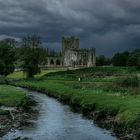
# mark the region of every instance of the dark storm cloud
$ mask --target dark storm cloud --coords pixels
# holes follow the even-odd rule
[[[66,36],[75,35],[79,37],[81,41],[81,47],[87,47],[85,48],[94,47],[97,49],[98,54],[105,54],[110,55],[115,52],[120,51],[127,50],[131,50],[136,48],[140,48],[140,1],[136,0],[74,0],[26,0],[22,1],[16,0],[0,0],[0,38],[3,38],[5,36],[12,36],[15,38],[19,38],[24,36],[28,34],[33,34],[35,33],[41,36],[47,47],[53,47],[58,49],[60,46],[62,36]]]

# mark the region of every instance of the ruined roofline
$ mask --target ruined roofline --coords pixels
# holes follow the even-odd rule
[[[95,51],[95,48],[81,48],[78,50],[85,51]]]
[[[59,56],[49,56],[46,58],[54,58],[61,59],[63,57]]]
[[[78,45],[78,48],[66,48],[70,50],[71,50],[75,51],[73,50],[77,51],[81,50],[82,51],[90,51],[88,50],[93,51],[95,51],[95,48],[80,48],[80,47],[79,43],[80,45],[79,41],[80,41],[77,37],[73,36],[69,37],[62,37],[62,42],[65,43],[76,41],[77,41]]]
[[[81,52],[79,51],[83,52],[81,51],[88,51],[86,52],[91,51],[95,51],[95,48],[91,48],[87,49],[86,48],[74,49],[71,48],[66,50],[77,51]]]
[[[71,40],[79,40],[77,37],[73,36],[69,37],[62,37],[62,40],[68,40],[66,41]]]

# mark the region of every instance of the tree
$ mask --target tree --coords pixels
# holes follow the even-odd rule
[[[115,54],[112,59],[113,65],[116,66],[127,66],[127,64],[128,58],[130,53],[126,51],[127,52],[119,53]]]
[[[111,63],[110,59],[105,57],[106,56],[102,55],[98,57],[97,57],[96,61],[96,65],[99,66],[101,66],[110,65]]]
[[[35,35],[31,35],[33,36],[30,36],[23,38],[21,45],[21,50],[20,48],[21,53],[20,58],[22,62],[22,65],[21,66],[26,74],[27,78],[33,78],[35,74],[39,73],[40,71],[40,69],[39,64],[40,66],[43,62],[45,56],[44,49],[43,50],[42,45],[39,37]]]
[[[49,51],[49,57],[55,57],[59,56],[59,53],[58,53],[53,49]]]
[[[140,50],[136,50],[134,51],[129,55],[128,60],[127,62],[128,66],[137,66],[139,69],[140,65]]]
[[[5,39],[1,41],[0,42],[0,75],[2,75],[6,76],[13,72],[14,72],[15,66],[14,68],[15,56],[15,41],[12,39]]]
[[[140,55],[137,62],[137,66],[140,70]]]

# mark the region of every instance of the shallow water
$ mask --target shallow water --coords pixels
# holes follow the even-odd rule
[[[18,137],[23,137],[21,138],[27,137],[31,138],[34,140],[116,140],[116,138],[112,136],[111,136],[110,132],[100,128],[93,124],[93,121],[85,118],[80,114],[72,112],[69,106],[61,104],[60,102],[43,94],[36,92],[26,91],[31,95],[32,95],[39,104],[40,108],[40,113],[38,118],[35,122],[35,125],[31,127],[25,128],[23,129],[25,130],[14,130],[2,138],[2,140],[11,140]]]

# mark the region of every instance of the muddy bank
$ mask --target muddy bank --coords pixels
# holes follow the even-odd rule
[[[66,98],[62,96],[60,97],[54,96],[52,93],[44,92],[48,95],[54,98],[56,98],[63,103],[66,104],[70,105],[70,106],[74,112],[78,112],[81,113],[86,117],[90,119],[93,119],[94,121],[99,127],[104,128],[111,131],[113,133],[111,134],[115,136],[120,140],[139,140],[140,138],[140,117],[133,125],[133,127],[125,127],[125,124],[118,119],[118,121],[115,116],[116,116],[117,112],[115,114],[108,112],[103,111],[105,110],[98,111],[94,110],[89,107],[84,107],[77,103],[78,102],[73,101],[69,98]]]
[[[120,140],[139,140],[140,136],[140,129],[139,125],[140,123],[137,122],[135,123],[133,128],[125,128],[123,123],[118,120],[116,120],[114,114],[108,114],[108,112],[92,110],[89,108],[85,108],[81,106],[81,105],[74,102],[70,99],[69,98],[53,96],[52,94],[48,93],[46,94],[52,97],[56,98],[63,103],[66,104],[70,105],[70,106],[74,112],[78,112],[83,114],[86,117],[90,119],[93,119],[94,121],[99,127],[104,128],[111,131],[113,133],[111,134],[115,136]]]
[[[24,101],[22,105],[18,107],[9,107],[1,106],[0,109],[5,113],[1,113],[0,116],[0,138],[7,134],[7,133],[11,131],[15,131],[15,129],[22,129],[26,126],[30,126],[34,124],[33,123],[31,120],[33,120],[37,119],[38,114],[38,110],[37,103],[33,98],[33,97],[28,95],[26,101]]]

